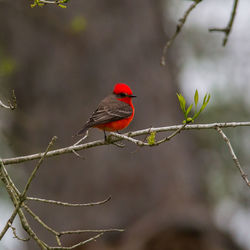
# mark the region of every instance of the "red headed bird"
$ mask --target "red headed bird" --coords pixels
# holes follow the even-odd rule
[[[113,93],[109,95],[101,101],[97,108],[93,113],[89,119],[78,133],[78,135],[85,134],[88,129],[92,127],[98,128],[104,131],[105,138],[106,140],[106,135],[105,131],[118,131],[123,129],[127,127],[133,119],[135,110],[132,102],[132,98],[137,96],[134,96],[129,86],[123,83],[117,83],[114,88]]]

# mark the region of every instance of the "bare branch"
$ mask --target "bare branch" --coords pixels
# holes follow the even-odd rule
[[[6,188],[15,207],[11,217],[0,234],[0,239],[4,236],[9,227],[11,227],[15,236],[21,240],[21,238],[17,236],[15,230],[12,225],[14,219],[17,213],[18,213],[20,219],[23,227],[30,237],[34,239],[41,248],[45,250],[51,249],[55,250],[59,249],[70,250],[85,244],[98,238],[104,233],[109,232],[120,232],[125,231],[122,229],[103,229],[93,230],[89,229],[83,230],[75,230],[58,232],[41,220],[25,203],[26,200],[40,202],[57,205],[73,207],[101,205],[109,201],[112,197],[109,197],[103,201],[80,204],[74,204],[66,202],[30,197],[25,197],[31,183],[35,176],[45,157],[58,155],[66,153],[72,153],[73,150],[80,150],[98,146],[112,144],[119,141],[124,140],[134,143],[139,146],[155,146],[170,140],[171,139],[183,130],[215,129],[218,131],[227,144],[234,161],[240,172],[242,177],[249,187],[250,185],[249,181],[240,164],[234,152],[229,140],[221,129],[221,128],[225,128],[243,126],[250,126],[250,122],[230,122],[228,123],[221,123],[203,124],[189,125],[185,124],[173,126],[154,128],[151,127],[147,129],[131,132],[124,134],[111,133],[107,141],[100,140],[79,145],[78,144],[68,147],[51,151],[49,151],[56,138],[55,136],[48,146],[45,152],[37,154],[26,156],[0,160],[0,177]],[[40,159],[29,178],[22,193],[17,188],[9,176],[4,166],[4,163],[9,164],[13,164],[34,159]],[[22,207],[39,223],[46,229],[54,235],[57,241],[58,247],[49,246],[44,242],[40,240],[29,225],[27,220],[22,210]],[[67,247],[63,247],[60,240],[60,237],[67,234],[80,234],[82,233],[98,233],[97,235],[72,246]],[[167,132],[169,131],[174,131],[173,133],[166,137],[153,143],[142,141],[134,138],[135,136],[146,135],[153,133]]]
[[[39,0],[40,3],[49,4],[57,4],[61,2],[60,0],[51,1],[47,0]]]
[[[240,164],[240,163],[234,151],[229,139],[228,138],[222,130],[218,127],[214,128],[217,130],[222,137],[223,139],[226,143],[229,149],[229,151],[236,166],[239,170],[243,179],[246,183],[248,186],[249,187],[250,187],[250,183],[247,177],[247,176],[244,171]]]
[[[235,18],[238,4],[239,2],[239,0],[234,0],[234,2],[231,15],[230,19],[227,26],[224,28],[210,28],[209,31],[212,32],[223,32],[225,34],[222,44],[224,46],[226,46],[228,39],[229,35],[230,35]]]
[[[0,100],[0,107],[8,109],[10,109],[10,107],[6,105]]]
[[[66,202],[57,201],[53,200],[49,200],[45,199],[31,197],[27,197],[26,200],[35,201],[37,201],[51,204],[64,206],[73,207],[90,206],[101,205],[105,203],[106,203],[111,200],[111,196],[108,197],[108,198],[102,201],[89,203],[76,204],[76,203],[74,204]]]
[[[5,105],[0,99],[0,107],[13,110],[16,109],[17,105],[16,98],[14,90],[12,92],[12,101],[8,100],[8,104],[10,105]]]
[[[163,49],[163,51],[161,59],[161,65],[164,66],[166,65],[166,55],[167,51],[174,41],[179,33],[180,33],[187,19],[187,18],[192,11],[202,0],[192,0],[194,1],[186,11],[183,17],[179,19],[179,22],[176,28],[176,30],[172,37],[168,40]]]
[[[23,199],[27,198],[25,197],[29,187],[37,172],[44,160],[47,155],[47,154],[57,138],[57,137],[54,136],[50,142],[45,152],[32,172],[26,184],[22,194],[21,195],[20,199],[25,198]]]
[[[16,232],[16,228],[11,225],[9,225],[13,232],[14,238],[15,238],[21,241],[29,241],[30,239],[30,237],[26,238],[22,238],[18,236]]]
[[[13,183],[8,175],[3,163],[1,159],[0,162],[0,177],[3,182],[8,193],[15,207],[19,206],[20,202],[19,201],[19,196],[20,192],[15,188],[12,187],[14,187]],[[20,207],[18,210],[18,214],[23,228],[28,234],[30,236],[34,239],[41,248],[41,249],[46,250],[47,248],[47,246],[42,240],[41,241],[30,227],[24,214]],[[11,223],[9,219],[8,221],[8,227],[6,223],[6,225],[0,234],[0,240],[1,240],[3,236],[4,236],[8,229],[12,224],[12,221]]]
[[[16,194],[11,187],[11,183],[9,182],[7,177],[7,173],[4,167],[2,160],[0,160],[0,177],[1,179],[5,185],[7,191],[11,199],[15,206],[15,209],[5,225],[3,229],[0,234],[0,240],[1,240],[9,228],[12,224],[17,214],[20,207],[19,203],[17,199]]]
[[[29,214],[40,224],[47,230],[56,236],[60,235],[59,234],[58,232],[53,229],[40,219],[26,204],[24,204],[22,205]]]
[[[110,132],[110,135],[112,135],[118,138],[132,142],[139,146],[149,146],[149,144],[144,142],[140,140],[137,140],[126,135],[118,134],[119,133]]]
[[[80,230],[70,231],[58,232],[44,222],[24,203],[26,199],[25,195],[28,190],[30,184],[43,160],[46,156],[46,154],[52,145],[55,138],[53,138],[46,151],[43,158],[41,158],[31,175],[26,185],[22,194],[19,191],[15,186],[11,179],[10,179],[2,161],[0,161],[0,177],[2,181],[3,181],[8,192],[9,193],[15,207],[15,209],[11,217],[8,221],[4,229],[0,234],[0,239],[4,236],[9,227],[12,229],[14,236],[20,240],[25,241],[29,239],[23,239],[17,236],[15,228],[12,225],[12,223],[17,213],[18,213],[23,227],[26,232],[32,237],[43,250],[54,249],[62,249],[69,250],[85,244],[94,240],[101,236],[103,233],[110,232],[121,232],[125,230],[121,229],[110,229],[88,230]],[[60,247],[53,247],[49,246],[38,238],[29,225],[22,211],[21,207],[24,207],[27,212],[40,224],[47,230],[55,236],[57,243]],[[60,236],[67,234],[79,234],[82,233],[99,233],[99,234],[86,240],[72,246],[68,247],[63,247],[60,240]],[[33,200],[38,201],[60,205],[69,206],[91,206],[103,204],[109,201],[112,197],[109,197],[103,201],[83,204],[73,204],[42,199],[29,197],[31,198],[28,200]]]
[[[98,238],[104,234],[105,233],[99,233],[101,234],[97,234],[97,235],[86,240],[74,245],[70,247],[50,247],[47,249],[52,250],[70,250],[76,248],[92,241],[94,241]]]
[[[15,205],[15,209],[6,224],[0,235],[0,239],[4,236],[8,229],[12,224],[20,208],[25,200],[25,197],[32,180],[35,176],[36,173],[43,161],[46,156],[46,155],[53,144],[56,138],[57,137],[53,137],[46,150],[43,156],[39,161],[28,180],[23,191],[21,195],[20,194],[17,200],[16,193],[14,193],[12,187],[11,189],[11,184],[6,176],[6,173],[3,172],[4,166],[4,164],[2,160],[1,160],[0,164],[1,170],[1,174],[3,182],[6,182],[6,186],[7,190],[11,197]]]
[[[72,153],[72,150],[78,151],[94,147],[107,145],[125,139],[142,135],[150,134],[152,132],[158,132],[156,133],[163,132],[174,131],[179,129],[183,127],[183,123],[182,125],[167,126],[166,127],[150,128],[127,133],[118,136],[124,136],[124,138],[114,138],[108,142],[103,140],[99,140],[83,144],[72,146],[67,147],[51,151],[47,153],[46,157],[50,157],[54,156],[68,153]],[[216,127],[223,128],[235,127],[246,126],[250,126],[250,122],[228,122],[224,123],[217,123],[203,124],[187,125],[181,130],[190,130],[211,129],[215,129]],[[2,162],[6,165],[15,164],[33,160],[38,159],[44,156],[44,153],[39,153],[35,154],[17,157],[12,158],[2,159]],[[150,146],[146,144],[146,142],[145,145]]]
[[[113,232],[123,232],[126,230],[122,229],[106,229],[92,230],[86,229],[88,230],[78,230],[68,231],[64,231],[59,233],[59,236],[69,234],[75,234],[90,233],[98,233]]]
[[[185,123],[169,136],[161,140],[156,142],[155,145],[158,145],[165,142],[170,140],[179,133],[183,130],[184,130],[185,126],[186,128],[187,123]]]
[[[37,0],[39,1],[34,1],[34,4],[31,4],[31,7],[37,6],[35,5],[41,6],[49,4],[53,4],[61,6],[59,5],[64,4],[68,2],[69,1],[61,0]],[[66,7],[65,4],[64,6]]]

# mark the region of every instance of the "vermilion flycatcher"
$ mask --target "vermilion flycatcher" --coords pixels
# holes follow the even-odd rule
[[[105,131],[118,131],[123,129],[127,127],[132,120],[134,116],[134,107],[132,103],[132,98],[137,96],[134,96],[129,86],[123,83],[117,83],[114,88],[113,93],[109,95],[101,101],[97,108],[93,113],[82,129],[78,133],[78,135],[85,134],[88,129],[92,127],[98,128],[104,131],[105,138],[106,140],[106,135]]]

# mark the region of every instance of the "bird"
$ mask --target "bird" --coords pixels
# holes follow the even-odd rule
[[[106,131],[115,131],[117,132],[127,127],[133,119],[135,111],[135,109],[132,102],[132,98],[137,97],[133,93],[131,89],[127,84],[123,83],[117,83],[114,87],[113,92],[102,100],[99,104],[97,108],[92,114],[83,127],[77,134],[78,136],[85,134],[89,128],[97,128],[103,130],[104,134],[104,139],[107,140]]]

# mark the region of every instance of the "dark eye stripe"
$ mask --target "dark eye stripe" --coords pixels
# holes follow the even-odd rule
[[[125,93],[120,93],[118,94],[117,95],[117,96],[122,97],[126,97],[128,95]]]

